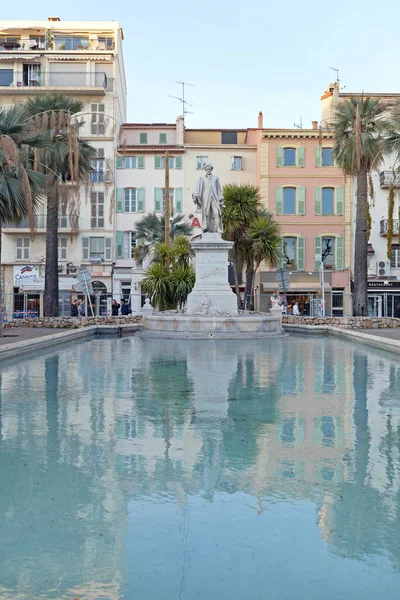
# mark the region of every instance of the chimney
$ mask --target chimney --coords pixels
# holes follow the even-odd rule
[[[312,128],[313,130],[317,130],[318,128],[318,121],[312,121]]]
[[[48,17],[48,21],[59,22],[60,22],[60,18],[58,17]]]
[[[260,111],[258,117],[258,129],[263,129],[263,115],[262,111]]]

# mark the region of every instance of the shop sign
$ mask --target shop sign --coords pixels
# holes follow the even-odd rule
[[[368,282],[368,288],[379,288],[383,290],[389,288],[400,288],[400,281],[392,281],[387,280],[383,281],[378,281]]]
[[[41,274],[41,269],[44,268],[37,265],[19,265],[14,267],[14,287],[30,289],[43,290],[44,288],[44,278]]]
[[[200,228],[200,223],[198,218],[196,217],[194,217],[191,223],[191,227],[194,228]]]

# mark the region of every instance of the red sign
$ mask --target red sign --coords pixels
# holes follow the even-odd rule
[[[194,227],[200,228],[200,223],[197,217],[194,217],[192,221],[191,226],[192,228],[196,228]]]

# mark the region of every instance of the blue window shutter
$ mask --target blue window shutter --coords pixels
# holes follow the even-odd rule
[[[336,249],[335,266],[336,270],[343,270],[344,266],[344,252],[343,237],[341,236],[337,236],[336,239]]]
[[[276,165],[277,167],[281,167],[284,166],[284,149],[280,147],[277,147],[276,150]]]
[[[116,160],[116,168],[119,169],[123,169],[124,167],[124,159],[121,155],[117,155]]]
[[[123,212],[123,197],[124,193],[123,188],[117,188],[116,191],[116,212],[118,213]]]
[[[320,260],[316,260],[315,256],[317,255],[321,255],[322,253],[322,240],[321,236],[315,236],[314,241],[314,256],[315,264],[314,266],[315,270],[318,270],[320,266],[321,262]]]
[[[297,150],[296,154],[297,156],[297,166],[300,167],[304,167],[305,165],[305,151],[304,147],[299,147]]]
[[[160,169],[161,167],[161,156],[157,156],[157,154],[154,158],[155,162],[154,163],[155,169]]]
[[[304,270],[305,268],[305,239],[302,235],[297,238],[297,270]]]
[[[305,187],[299,186],[297,189],[296,193],[297,203],[297,214],[302,215],[306,214],[305,213]]]
[[[144,212],[145,196],[145,188],[138,188],[137,191],[137,212]]]
[[[316,146],[314,151],[315,165],[315,166],[320,167],[322,166],[322,149],[320,146]]]
[[[154,210],[156,212],[161,212],[162,191],[162,189],[160,188],[154,188],[154,201],[155,199]]]
[[[175,168],[177,169],[181,169],[182,167],[182,156],[176,156],[175,161]]]
[[[140,169],[144,169],[145,167],[145,161],[144,156],[138,156],[137,159],[137,168]]]
[[[276,189],[276,206],[275,211],[277,215],[282,215],[283,213],[283,187],[279,185]]]
[[[176,188],[175,191],[175,208],[178,213],[182,212],[183,200],[183,188]]]
[[[335,214],[338,215],[343,215],[344,205],[344,188],[342,187],[337,187],[335,191],[335,198],[336,202],[334,203],[336,204],[335,209]]]
[[[123,257],[123,232],[121,231],[116,231],[116,258],[118,259],[122,259]]]
[[[321,215],[322,213],[322,191],[320,186],[316,186],[314,192],[314,211],[315,215]]]

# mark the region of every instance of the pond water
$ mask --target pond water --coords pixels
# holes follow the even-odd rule
[[[167,341],[135,338],[95,339],[1,365],[0,375],[0,599],[153,600],[255,600],[400,598],[400,364],[399,357],[331,338],[292,336],[274,341]]]

